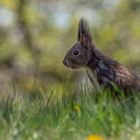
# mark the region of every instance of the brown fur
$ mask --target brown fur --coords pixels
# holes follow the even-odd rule
[[[125,92],[127,92],[133,90],[140,90],[140,79],[136,74],[129,70],[127,68],[111,58],[96,48],[94,44],[93,43],[92,39],[87,22],[83,19],[81,19],[79,23],[78,34],[78,39],[74,46],[68,51],[65,57],[63,62],[66,66],[74,69],[84,67],[89,67],[96,76],[97,80],[99,84],[100,85],[106,88],[113,89],[115,85],[116,86],[123,90]]]

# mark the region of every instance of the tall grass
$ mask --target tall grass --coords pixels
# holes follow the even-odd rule
[[[138,93],[131,97],[125,98],[122,94],[119,99],[113,99],[108,91],[103,90],[101,93],[95,93],[89,90],[87,85],[83,86],[79,85],[79,87],[70,86],[66,81],[62,87],[53,87],[50,91],[46,91],[40,87],[35,87],[31,90],[26,90],[23,92],[16,92],[12,95],[5,98],[0,98],[0,139],[5,140],[32,140],[36,139],[41,140],[85,140],[90,134],[97,135],[101,135],[104,139],[119,140],[140,140],[140,96]]]

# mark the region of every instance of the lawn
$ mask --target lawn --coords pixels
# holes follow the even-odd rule
[[[100,93],[96,93],[92,91],[88,90],[88,86],[68,87],[68,84],[64,84],[60,87],[54,87],[47,91],[40,87],[35,87],[31,90],[25,90],[21,92],[17,89],[14,90],[14,94],[9,96],[3,97],[0,100],[0,139],[3,140],[139,140],[140,138],[140,96],[137,92],[133,97],[125,98],[121,92],[119,99],[113,99],[108,91],[103,91]]]

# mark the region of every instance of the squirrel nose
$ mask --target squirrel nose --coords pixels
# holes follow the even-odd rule
[[[63,59],[63,64],[66,65],[67,64],[65,59],[64,61]]]

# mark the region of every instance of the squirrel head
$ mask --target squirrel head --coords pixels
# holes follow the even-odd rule
[[[93,54],[93,51],[95,47],[92,41],[92,39],[89,29],[87,22],[82,18],[79,22],[78,30],[77,41],[73,46],[66,54],[66,56],[65,56],[63,61],[64,65],[73,69],[81,68],[82,67],[86,67],[89,61],[90,61]]]

